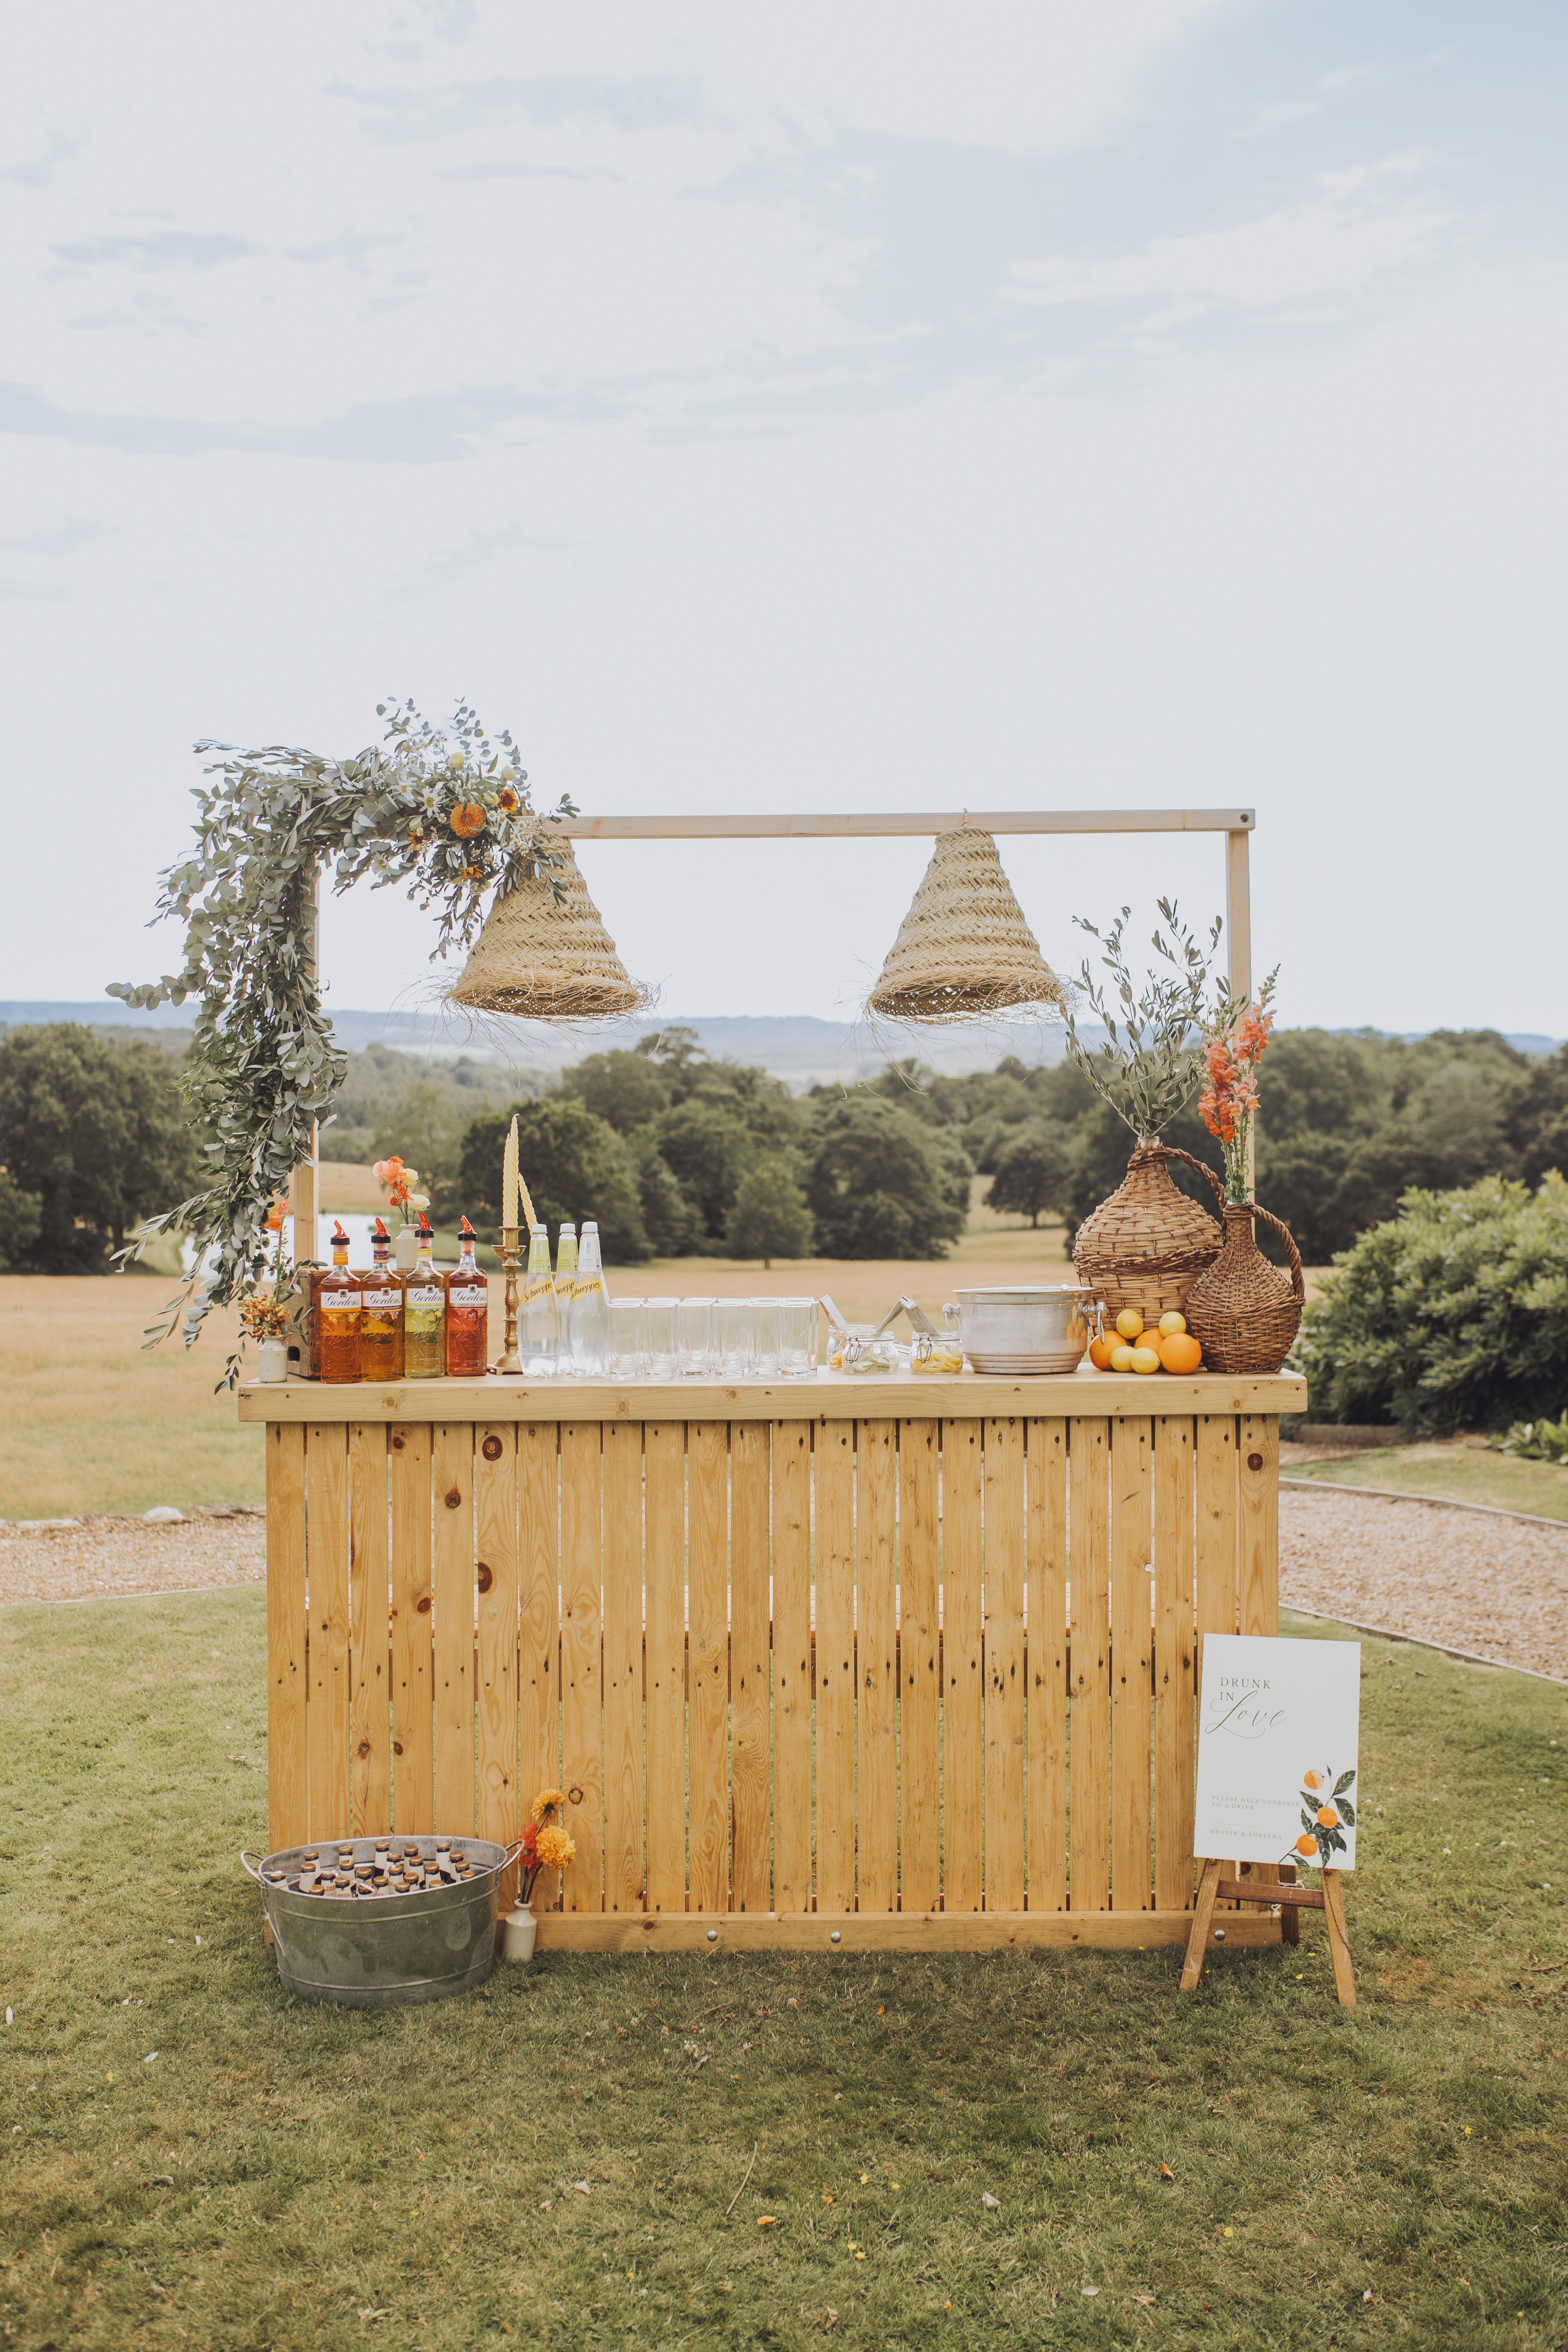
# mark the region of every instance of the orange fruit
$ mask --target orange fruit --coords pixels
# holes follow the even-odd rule
[[[1136,1339],[1145,1330],[1144,1318],[1136,1308],[1129,1307],[1122,1310],[1115,1318],[1115,1329],[1123,1339],[1130,1342]]]
[[[1159,1318],[1158,1330],[1162,1338],[1186,1332],[1186,1318],[1174,1310],[1163,1314]]]
[[[1309,1790],[1315,1791],[1326,1785],[1326,1776],[1309,1769],[1302,1775],[1302,1786]]]
[[[1338,1825],[1338,1813],[1332,1805],[1326,1805],[1317,1810],[1316,1820],[1321,1828],[1331,1829]]]
[[[1134,1374],[1146,1375],[1157,1372],[1162,1369],[1161,1358],[1157,1349],[1150,1346],[1139,1345],[1131,1350],[1130,1358],[1131,1369]]]
[[[1159,1342],[1159,1355],[1165,1370],[1172,1374],[1189,1375],[1198,1371],[1202,1359],[1201,1345],[1191,1335],[1183,1330],[1163,1337]]]
[[[1314,1856],[1317,1852],[1316,1841],[1308,1833],[1303,1832],[1295,1842],[1295,1850],[1298,1853],[1307,1857]]]
[[[1113,1339],[1102,1336],[1092,1341],[1088,1351],[1091,1363],[1099,1370],[1109,1370],[1112,1367],[1112,1355],[1115,1343]]]

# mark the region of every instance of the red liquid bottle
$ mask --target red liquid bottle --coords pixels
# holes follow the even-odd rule
[[[349,1238],[338,1222],[332,1236],[332,1271],[321,1276],[317,1288],[317,1378],[325,1382],[352,1382],[360,1379],[360,1339],[362,1316],[361,1276],[348,1270]]]
[[[476,1236],[465,1216],[461,1222],[461,1255],[457,1265],[446,1275],[446,1372],[448,1377],[482,1377],[487,1371],[487,1284],[484,1272],[477,1267],[474,1254]]]

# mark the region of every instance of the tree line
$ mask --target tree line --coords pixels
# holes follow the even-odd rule
[[[515,1108],[535,1207],[550,1222],[595,1213],[612,1263],[707,1253],[744,1257],[940,1258],[966,1227],[973,1174],[988,1177],[993,1208],[1074,1229],[1124,1174],[1131,1137],[1071,1063],[1032,1068],[1009,1057],[988,1072],[941,1077],[907,1062],[852,1090],[819,1085],[800,1097],[759,1068],[705,1055],[692,1033],[675,1029],[646,1035],[634,1048],[590,1054],[547,1086],[469,1059],[431,1066],[383,1046],[350,1057],[349,1080],[322,1134],[322,1157],[362,1163],[397,1152],[419,1168],[440,1221],[465,1211],[482,1229],[497,1223],[502,1141]],[[1547,1167],[1568,1168],[1568,1049],[1532,1060],[1491,1031],[1438,1032],[1416,1041],[1302,1030],[1277,1032],[1262,1065],[1258,1195],[1291,1225],[1308,1264],[1322,1264],[1394,1213],[1409,1187],[1442,1192],[1493,1176],[1537,1183]],[[175,1204],[200,1181],[201,1143],[183,1113],[173,1043],[56,1024],[0,1034],[0,1265],[52,1273],[99,1271],[142,1216]],[[1218,1147],[1189,1110],[1166,1137],[1218,1169]]]

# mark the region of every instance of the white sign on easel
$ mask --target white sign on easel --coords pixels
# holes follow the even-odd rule
[[[1361,1645],[1357,1643],[1209,1633],[1205,1640],[1199,1711],[1194,1853],[1197,1857],[1345,1871],[1354,1869],[1356,1822]]]

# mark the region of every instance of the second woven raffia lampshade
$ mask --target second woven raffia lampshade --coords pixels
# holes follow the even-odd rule
[[[965,828],[938,835],[934,854],[866,1005],[871,1013],[904,1022],[943,1022],[993,1013],[1027,1003],[1061,1008],[1066,999],[1062,984],[1046,963],[1003,870],[992,835]]]
[[[636,1012],[648,1003],[648,993],[631,980],[588,892],[568,838],[551,842],[554,866],[525,866],[513,889],[494,903],[464,971],[448,993],[447,1001],[475,1011],[487,1011],[538,1020],[576,1020],[602,1018]],[[564,901],[558,899],[550,887],[552,877],[564,892]]]

